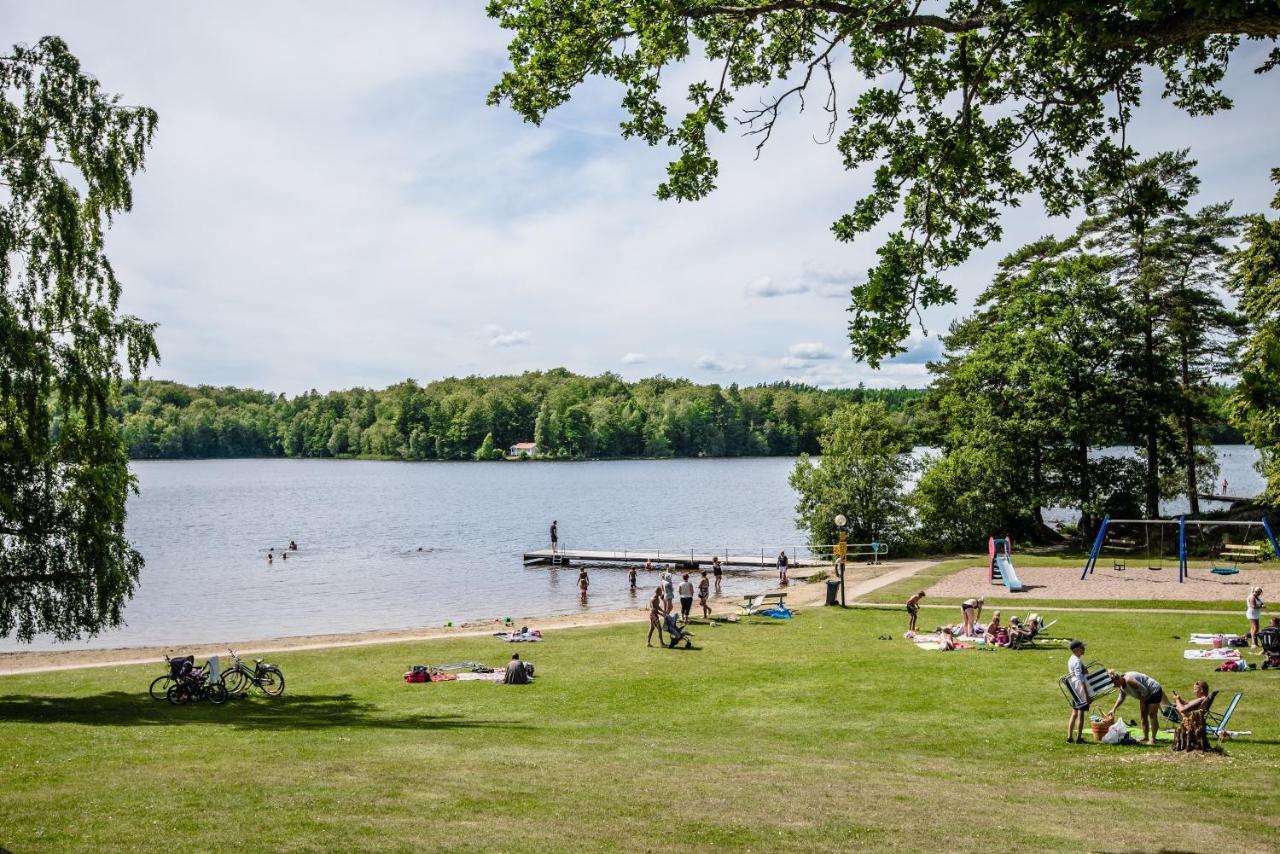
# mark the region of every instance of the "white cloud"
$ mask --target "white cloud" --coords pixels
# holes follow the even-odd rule
[[[636,352],[628,352],[621,357],[620,362],[625,365],[645,364],[649,360],[645,354]]]
[[[834,358],[832,352],[823,344],[819,342],[798,342],[790,347],[788,351],[790,356],[804,360],[822,360]]]
[[[508,330],[496,325],[488,325],[486,331],[490,346],[501,347],[506,347],[526,345],[530,342],[530,332],[523,330]]]
[[[136,180],[133,211],[116,219],[106,246],[124,287],[121,309],[158,324],[163,363],[149,372],[166,379],[252,386],[291,393],[463,374],[563,367],[592,374],[617,366],[619,348],[646,354],[643,370],[671,374],[732,372],[742,382],[775,381],[784,371],[818,385],[921,385],[934,338],[913,341],[911,353],[874,372],[842,355],[849,288],[875,263],[880,231],[848,244],[834,240],[829,225],[871,187],[871,171],[843,172],[838,151],[812,143],[826,129],[821,111],[788,115],[757,162],[752,140],[731,132],[713,137],[721,189],[696,204],[676,205],[653,198],[671,152],[618,138],[618,89],[590,81],[539,127],[525,124],[506,107],[488,108],[484,95],[506,66],[506,33],[476,5],[443,0],[365,4],[287,0],[256,6],[234,3],[220,16],[189,4],[64,2],[0,4],[0,29],[11,43],[58,33],[107,91],[159,110],[160,125],[144,172]],[[1273,192],[1267,180],[1280,113],[1271,109],[1275,79],[1250,73],[1266,45],[1246,45],[1225,82],[1237,108],[1212,118],[1190,119],[1160,101],[1136,114],[1128,136],[1145,153],[1191,144],[1204,181],[1201,204],[1234,197],[1237,211],[1264,210]],[[1071,225],[1045,218],[1036,199],[1003,219],[1005,241],[946,274],[962,303],[925,313],[933,331],[968,311],[1003,255],[1024,241]],[[831,358],[778,353],[784,342],[830,341]],[[695,62],[666,76],[676,101],[704,67]],[[503,325],[476,333],[492,317]]]

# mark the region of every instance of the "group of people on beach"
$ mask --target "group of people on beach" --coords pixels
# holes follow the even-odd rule
[[[696,587],[689,572],[682,573],[681,580],[677,585],[674,574],[667,568],[662,575],[660,584],[656,587],[649,603],[650,621],[647,645],[652,646],[653,631],[658,631],[659,643],[663,645],[663,626],[667,616],[674,613],[675,599],[678,592],[680,602],[679,623],[685,624],[689,623],[695,591],[698,597],[703,619],[709,619],[712,613],[709,604],[711,583],[706,570],[702,570]],[[716,591],[720,590],[720,578],[718,573],[716,579]]]

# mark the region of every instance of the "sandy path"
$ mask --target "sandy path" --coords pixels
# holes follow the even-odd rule
[[[1026,587],[1026,595],[1039,599],[1105,599],[1238,602],[1241,611],[1250,590],[1255,586],[1263,586],[1265,602],[1280,596],[1280,570],[1250,569],[1231,576],[1214,576],[1206,569],[1194,569],[1184,583],[1179,583],[1177,566],[1167,564],[1162,571],[1153,571],[1134,565],[1121,572],[1101,563],[1087,580],[1080,580],[1080,569],[1068,567],[1017,567],[1017,574]],[[1009,594],[1002,586],[989,584],[986,566],[966,569],[942,579],[927,590],[929,596],[966,597],[1018,596],[1023,594]]]
[[[85,650],[0,652],[0,676],[87,668],[162,663],[165,655],[191,654],[199,658],[226,653],[229,646],[245,657],[283,652],[361,646],[412,641],[425,641],[443,638],[486,636],[502,629],[498,622],[471,622],[448,628],[431,628],[340,634],[321,634],[283,638],[233,641],[221,645],[153,646]],[[603,611],[584,615],[568,615],[553,617],[524,616],[513,620],[516,626],[528,625],[544,631],[622,623],[647,622],[647,606]],[[930,563],[925,560],[902,563],[887,563],[874,567],[866,566],[850,567],[846,574],[847,595],[850,599],[912,574]],[[821,603],[825,595],[824,583],[793,582],[787,590],[789,603],[801,607]],[[718,614],[728,613],[738,600],[727,594],[716,602]]]

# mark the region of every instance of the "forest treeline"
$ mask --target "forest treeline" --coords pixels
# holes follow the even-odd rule
[[[506,376],[451,378],[420,385],[410,379],[382,390],[354,389],[294,396],[228,387],[192,386],[157,379],[122,383],[117,412],[131,459],[262,457],[356,457],[413,460],[498,459],[513,443],[533,441],[552,458],[679,457],[789,455],[816,451],[825,419],[843,404],[880,400],[909,436],[926,427],[912,415],[926,392],[909,388],[824,390],[788,383],[743,387],[696,384],[684,379],[650,378],[629,383],[616,375],[584,376],[557,369]]]
[[[355,457],[414,460],[496,458],[515,442],[536,441],[554,458],[787,455],[818,452],[823,420],[843,404],[881,400],[912,445],[939,445],[945,433],[938,412],[927,405],[928,389],[818,389],[789,382],[740,388],[656,378],[627,382],[612,374],[589,378],[558,369],[519,375],[440,380],[423,386],[409,380],[383,390],[353,389],[322,394],[314,391],[292,397],[255,390],[150,380],[123,383],[116,411],[131,459],[266,457]],[[1225,411],[1230,389],[1217,385],[1209,403],[1215,415],[1204,427],[1204,440],[1215,444],[1243,442],[1240,432],[1228,424]]]

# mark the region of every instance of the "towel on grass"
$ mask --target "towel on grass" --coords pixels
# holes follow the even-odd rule
[[[1198,659],[1221,660],[1240,659],[1240,654],[1237,648],[1224,648],[1219,649],[1199,650],[1184,650],[1184,659]]]
[[[516,643],[517,642],[537,642],[542,641],[542,636],[540,630],[534,630],[529,632],[504,632],[495,633],[494,636],[506,642]]]
[[[1226,633],[1219,634],[1213,633],[1194,633],[1190,635],[1190,642],[1199,645],[1212,645],[1215,638],[1221,638],[1224,644],[1234,639],[1238,639],[1240,636],[1236,634]]]

